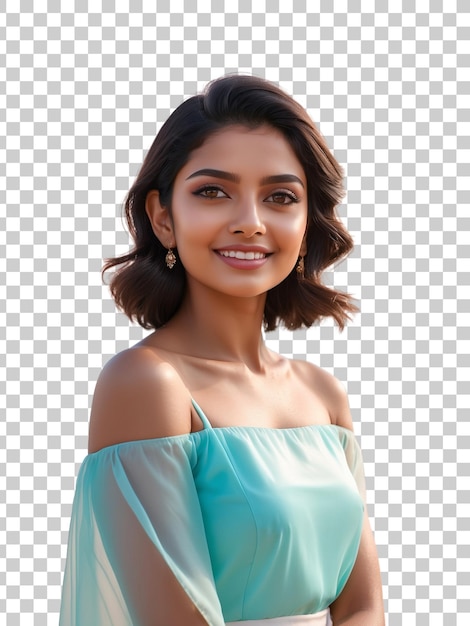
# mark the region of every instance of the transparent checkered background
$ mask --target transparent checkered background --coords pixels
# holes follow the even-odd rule
[[[292,0],[170,1],[118,1],[0,0],[0,525],[0,624],[56,624],[75,476],[86,453],[88,412],[95,382],[103,363],[145,334],[117,312],[99,276],[103,257],[127,251],[129,242],[121,221],[121,203],[158,128],[176,106],[212,79],[230,71],[253,73],[278,82],[306,106],[346,170],[348,195],[340,210],[357,244],[353,255],[327,277],[338,287],[350,290],[361,303],[361,313],[342,335],[328,323],[305,332],[271,334],[268,344],[286,354],[309,359],[337,375],[347,386],[368,476],[369,509],[379,551],[388,624],[464,626],[470,622],[469,374],[470,370],[469,188],[470,124],[470,3],[466,0],[320,1]]]

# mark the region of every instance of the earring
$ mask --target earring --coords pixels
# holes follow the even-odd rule
[[[299,277],[304,277],[304,257],[302,256],[300,256],[298,262],[296,266],[296,270]]]
[[[172,248],[169,248],[167,252],[165,257],[165,261],[167,266],[170,270],[173,268],[176,263],[177,260]]]

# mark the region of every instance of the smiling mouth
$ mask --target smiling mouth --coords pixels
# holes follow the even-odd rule
[[[230,258],[234,258],[244,260],[258,260],[266,258],[268,254],[256,251],[251,251],[229,250],[219,250],[218,253],[222,256]]]

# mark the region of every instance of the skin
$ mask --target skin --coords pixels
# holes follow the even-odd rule
[[[353,429],[346,393],[336,379],[311,363],[288,360],[269,350],[264,344],[261,331],[266,292],[283,280],[306,252],[304,238],[307,216],[307,181],[302,167],[283,135],[268,126],[252,129],[231,125],[210,138],[192,154],[175,179],[171,211],[161,204],[157,189],[147,195],[146,210],[156,236],[165,247],[176,247],[187,274],[187,291],[181,307],[169,323],[130,349],[119,354],[106,365],[97,383],[90,421],[89,452],[122,441],[171,436],[200,430],[202,425],[190,402],[193,396],[215,428],[234,425],[279,428],[331,423]],[[357,561],[347,585],[330,609],[335,626],[381,626],[384,622],[380,574],[372,532],[366,517]],[[148,589],[139,582],[135,590],[143,623],[155,624],[154,606],[164,606],[167,612],[159,623],[205,624],[164,563],[154,556],[149,575],[139,581],[158,578],[163,582]],[[269,252],[265,260],[250,264],[221,258],[222,249],[255,250]],[[141,554],[148,552],[144,537],[127,535],[132,544],[125,564],[131,572],[141,566]]]

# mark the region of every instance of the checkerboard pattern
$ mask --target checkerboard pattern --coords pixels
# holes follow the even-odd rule
[[[230,72],[252,73],[277,82],[306,106],[345,169],[348,194],[340,211],[356,242],[354,254],[328,274],[329,282],[356,295],[362,311],[341,335],[327,322],[306,332],[269,334],[267,343],[287,355],[313,361],[339,377],[347,387],[367,472],[369,510],[379,550],[388,625],[464,626],[470,623],[470,454],[470,282],[469,275],[470,185],[470,3],[465,0],[383,1],[223,0],[102,0],[70,2],[55,0],[0,0],[0,624],[57,624],[74,480],[86,450],[88,413],[94,384],[104,362],[145,335],[117,311],[99,275],[103,258],[125,252],[130,244],[121,220],[121,203],[160,125],[182,100],[200,90],[211,79]]]

